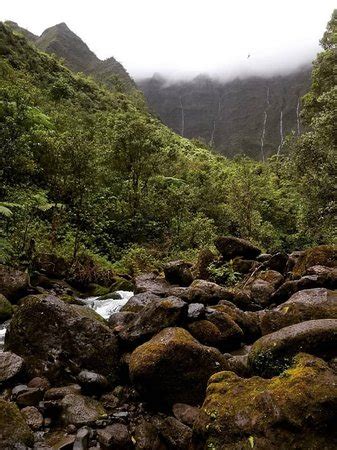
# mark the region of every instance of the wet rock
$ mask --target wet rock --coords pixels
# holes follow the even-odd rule
[[[153,301],[141,311],[131,323],[125,327],[119,334],[120,339],[127,345],[135,345],[143,342],[151,338],[155,334],[164,328],[181,324],[186,320],[187,316],[188,305],[177,297],[168,297],[166,298]]]
[[[226,237],[220,237],[215,241],[215,245],[217,249],[224,259],[227,261],[236,257],[242,257],[246,259],[254,259],[262,252],[256,246],[247,241],[243,239],[228,236]]]
[[[160,297],[165,297],[170,289],[170,285],[164,278],[160,277],[154,273],[148,273],[150,274],[145,274],[135,277],[135,294],[141,293],[145,292],[154,294]]]
[[[107,417],[106,411],[102,405],[96,400],[92,398],[83,396],[78,394],[68,394],[63,398],[61,402],[62,410],[62,421],[66,424],[72,424],[78,426],[88,425],[96,421]]]
[[[164,442],[167,444],[169,449],[176,450],[188,450],[191,442],[192,434],[192,429],[182,423],[173,417],[167,417],[162,420],[160,419],[156,421],[156,426],[160,433],[163,438]]]
[[[26,293],[29,286],[29,277],[27,273],[15,269],[4,265],[0,264],[0,294],[1,294],[11,301],[15,301],[17,300]]]
[[[81,387],[77,384],[72,384],[72,385],[57,387],[52,388],[46,391],[45,394],[44,399],[47,400],[56,400],[63,399],[66,395],[73,394],[80,394],[81,392]]]
[[[11,318],[13,313],[13,308],[11,304],[6,298],[4,295],[0,294],[0,324]]]
[[[190,303],[214,304],[223,299],[227,299],[228,294],[228,290],[219,285],[215,283],[203,280],[195,280],[189,288],[188,297]]]
[[[173,285],[184,286],[189,286],[193,280],[193,276],[191,270],[192,264],[189,263],[182,260],[178,260],[176,261],[172,261],[168,263],[164,266],[164,272],[166,281]]]
[[[172,406],[172,411],[176,419],[183,423],[191,428],[193,428],[194,423],[198,417],[200,412],[199,408],[185,404],[181,403],[177,403]]]
[[[202,319],[205,315],[205,307],[203,304],[199,303],[192,303],[188,305],[188,320],[193,321],[200,319]]]
[[[321,265],[326,267],[337,268],[337,247],[328,245],[322,245],[320,246],[314,247],[306,250],[303,254],[300,255],[292,270],[295,276],[302,276],[311,266]]]
[[[21,410],[21,412],[27,424],[32,430],[36,431],[40,429],[42,427],[43,423],[43,417],[39,410],[33,406],[27,406]]]
[[[335,425],[337,405],[337,377],[324,361],[309,355],[301,354],[295,358],[294,365],[279,377],[270,380],[257,377],[243,379],[231,372],[222,372],[215,374],[210,378],[204,403],[200,415],[195,424],[193,440],[196,448],[237,449],[286,449],[299,448],[304,449],[335,448],[337,443],[337,433]]]
[[[188,302],[189,294],[189,287],[174,286],[170,288],[167,294],[167,296],[172,296],[177,297],[186,302]]]
[[[156,301],[161,298],[157,295],[151,293],[145,292],[143,292],[135,295],[129,299],[127,303],[122,307],[120,311],[123,312],[127,312],[138,313],[153,301]]]
[[[262,334],[268,334],[293,324],[310,320],[319,319],[337,319],[337,292],[328,290],[324,288],[317,288],[315,289],[303,290],[296,293],[287,301],[273,310],[266,311],[261,320],[261,326]]]
[[[13,353],[9,352],[0,352],[0,385],[14,378],[19,375],[22,371],[24,366],[24,360],[19,356]]]
[[[36,388],[27,388],[27,389],[16,396],[16,402],[19,406],[23,407],[24,406],[34,406],[38,405],[41,400],[42,400],[44,395],[44,391],[42,389]]]
[[[135,428],[134,432],[135,444],[135,450],[166,450],[167,448],[161,441],[157,430],[155,426],[151,423],[150,423],[143,419],[142,418]]]
[[[69,379],[71,373],[78,373],[79,369],[95,370],[95,372],[108,377],[110,382],[114,383],[118,376],[119,354],[117,339],[110,328],[103,323],[91,317],[86,313],[90,309],[74,305],[68,305],[53,296],[40,295],[27,298],[23,305],[18,308],[13,317],[6,335],[5,344],[5,349],[10,350],[23,357],[31,375],[45,376],[49,379],[63,381]]]
[[[217,349],[204,346],[197,341],[185,330],[181,328],[166,328],[146,343],[137,348],[131,355],[130,364],[130,376],[140,394],[146,399],[155,403],[165,404],[184,403],[195,405],[203,399],[207,381],[210,375],[224,367],[225,359]]]
[[[248,359],[250,370],[255,374],[266,377],[277,375],[291,365],[294,356],[298,353],[302,351],[322,357],[331,358],[337,356],[337,319],[321,319],[303,322],[283,328],[273,333],[263,336],[254,343],[249,352]]]
[[[106,427],[102,429],[98,430],[97,434],[99,443],[105,448],[109,448],[116,450],[131,450],[133,447],[132,441],[127,426],[119,423],[115,423]]]
[[[132,312],[124,311],[126,312],[121,312],[113,313],[108,320],[109,325],[113,330],[118,332],[119,331],[129,324],[137,317],[136,313]]]
[[[83,388],[83,392],[92,395],[101,393],[107,389],[109,385],[107,378],[104,376],[91,371],[83,370],[78,374],[77,379],[79,383]]]
[[[20,445],[24,448],[33,446],[34,442],[34,437],[32,432],[26,423],[24,418],[17,406],[0,398],[0,448],[5,449],[14,449]]]

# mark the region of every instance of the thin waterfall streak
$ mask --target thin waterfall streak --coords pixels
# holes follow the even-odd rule
[[[277,155],[279,155],[282,149],[284,140],[283,131],[283,112],[281,109],[280,116],[280,143],[278,147]]]
[[[213,126],[209,143],[210,146],[213,146],[214,142],[214,137],[215,133],[216,125],[217,120],[219,120],[221,111],[221,97],[219,94],[218,101],[218,107],[217,114],[213,121]]]
[[[300,125],[300,98],[298,95],[298,100],[296,109],[297,125],[297,135],[299,136],[301,134]]]
[[[264,112],[263,125],[261,137],[260,143],[261,141],[260,152],[261,150],[262,161],[265,161],[264,146],[265,135],[266,131],[266,127],[268,115],[267,111],[270,105],[270,101],[269,97],[270,93],[270,89],[268,86],[266,96],[266,108]]]

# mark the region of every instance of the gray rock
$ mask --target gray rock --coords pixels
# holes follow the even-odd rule
[[[97,401],[91,398],[76,394],[68,394],[63,398],[61,402],[62,410],[62,421],[66,424],[72,424],[77,426],[90,425],[90,424],[107,417],[106,411],[102,405]]]
[[[24,360],[19,356],[13,353],[9,352],[0,352],[0,383],[4,383],[20,374],[24,366]]]

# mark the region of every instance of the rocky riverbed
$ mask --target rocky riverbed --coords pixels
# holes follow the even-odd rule
[[[292,253],[261,254],[260,250],[249,242],[231,237],[221,237],[215,243],[218,252],[202,251],[195,267],[184,261],[173,261],[165,266],[163,273],[142,274],[133,280],[134,292],[112,292],[106,297],[80,298],[79,293],[63,281],[37,277],[38,282],[32,283],[26,273],[0,265],[0,344],[4,340],[4,351],[0,352],[0,449],[130,449],[143,450],[190,449],[337,449],[337,266],[336,249],[331,246],[322,246]],[[229,270],[235,271],[237,282],[234,286],[229,283]]]

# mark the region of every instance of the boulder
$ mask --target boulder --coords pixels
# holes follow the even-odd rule
[[[133,435],[135,440],[135,450],[165,450],[167,449],[164,443],[161,442],[158,431],[155,426],[151,423],[146,421],[146,420],[142,418],[139,422],[135,427]]]
[[[142,293],[140,293],[135,295],[129,299],[125,305],[119,310],[122,312],[128,312],[137,313],[141,311],[145,306],[149,305],[152,301],[160,299],[160,297],[154,294],[146,292]]]
[[[80,394],[81,392],[81,388],[80,386],[76,384],[72,384],[72,385],[56,387],[48,389],[45,394],[44,399],[47,400],[56,400],[63,399],[66,395],[75,394]]]
[[[148,342],[140,346],[132,353],[129,366],[131,379],[140,393],[146,399],[155,403],[159,402],[161,407],[165,404],[184,403],[194,405],[202,401],[209,376],[224,367],[225,359],[218,350],[202,345],[185,330],[181,328],[165,328]]]
[[[69,263],[62,257],[55,255],[56,254],[41,253],[36,256],[33,261],[33,266],[35,270],[44,274],[51,277],[58,278],[62,278],[66,276],[69,270]]]
[[[193,303],[212,304],[218,303],[222,299],[227,299],[229,290],[215,283],[203,280],[194,280],[190,286],[188,292],[188,299],[189,303]]]
[[[254,259],[261,253],[260,249],[251,243],[246,240],[234,237],[228,236],[226,237],[220,237],[216,239],[215,244],[216,247],[219,252],[226,261],[230,260],[236,257],[241,257],[247,259]]]
[[[195,422],[193,439],[196,449],[234,450],[255,448],[261,449],[334,449],[337,445],[337,430],[335,426],[337,406],[337,376],[324,361],[309,355],[301,354],[294,359],[294,365],[279,377],[268,379],[257,377],[243,379],[231,372],[221,372],[213,375],[209,380],[206,397],[199,416]]]
[[[0,385],[16,377],[21,373],[24,366],[24,360],[19,356],[13,353],[9,352],[0,352]]]
[[[44,394],[44,390],[43,390],[39,388],[27,388],[21,392],[17,395],[16,396],[16,402],[20,407],[31,406],[36,406],[38,405],[40,401],[42,401]]]
[[[268,282],[276,290],[284,281],[284,276],[279,272],[275,270],[265,270],[267,271],[263,271],[258,274],[257,279]]]
[[[21,444],[21,448],[32,447],[34,443],[34,436],[17,406],[0,398],[0,448],[6,450],[18,448]]]
[[[121,331],[124,327],[131,323],[137,316],[137,314],[133,312],[130,312],[126,311],[124,312],[120,312],[114,313],[109,317],[108,321],[110,328],[117,332]]]
[[[265,266],[269,268],[268,269],[279,272],[279,273],[283,274],[286,272],[288,260],[289,258],[287,254],[283,252],[278,252],[270,257],[266,262]]]
[[[131,323],[123,328],[119,334],[120,339],[128,346],[136,345],[144,342],[164,328],[181,325],[186,320],[187,316],[188,304],[175,297],[166,297],[168,298],[154,300],[139,313]]]
[[[26,293],[29,286],[29,278],[28,273],[0,264],[0,294],[1,294],[11,301],[16,301]]]
[[[205,307],[203,304],[199,303],[192,303],[188,305],[188,319],[189,321],[193,321],[201,319],[203,319],[205,315]]]
[[[39,410],[33,406],[27,406],[21,410],[21,412],[27,424],[31,429],[35,431],[40,429],[42,427],[43,423],[43,417]]]
[[[0,324],[11,318],[11,317],[13,313],[13,308],[10,302],[8,301],[4,295],[0,294]]]
[[[287,301],[273,310],[266,311],[261,320],[261,326],[262,334],[268,334],[288,326],[301,322],[317,319],[337,319],[337,292],[328,290],[324,288],[303,290],[296,293]]]
[[[161,436],[169,449],[176,450],[189,450],[191,442],[192,434],[192,430],[187,426],[173,417],[167,417],[163,419],[159,418],[155,419],[155,424]]]
[[[172,261],[168,263],[164,266],[164,272],[166,281],[173,285],[184,286],[189,286],[193,280],[193,276],[191,270],[192,264],[189,263],[182,260],[178,260],[176,261]]]
[[[332,289],[336,289],[337,287],[337,268],[331,268],[319,265],[317,265],[309,268],[305,273],[306,276],[316,276],[320,282],[321,285],[327,288]]]
[[[329,245],[323,245],[307,249],[302,255],[300,255],[292,270],[295,276],[302,276],[311,266],[321,265],[326,267],[337,268],[337,246]]]
[[[183,423],[191,428],[193,428],[194,423],[198,417],[200,412],[199,408],[182,403],[177,403],[172,406],[172,411],[176,419]]]
[[[270,303],[270,301],[271,297],[275,290],[272,284],[268,282],[261,279],[256,279],[250,286],[250,288],[251,296],[254,302],[262,306],[263,307],[267,307]]]
[[[79,383],[83,388],[83,392],[92,395],[101,393],[108,388],[109,384],[107,378],[104,376],[91,371],[83,370],[78,374],[77,379]]]
[[[211,263],[212,263],[216,260],[216,256],[214,254],[210,249],[206,248],[200,251],[197,262],[194,268],[193,272],[196,276],[196,278],[206,280],[208,279],[210,275],[209,271],[209,267]]]
[[[106,418],[107,416],[106,412],[103,406],[96,400],[92,398],[83,396],[78,394],[68,394],[63,398],[61,402],[62,412],[62,420],[65,425],[72,424],[76,426],[81,426],[90,424],[98,420]]]
[[[143,274],[136,277],[134,281],[135,287],[135,294],[141,293],[145,292],[154,294],[160,297],[164,297],[168,295],[168,292],[171,286],[164,278],[160,277],[154,273],[149,273],[147,274]]]
[[[66,304],[55,297],[46,295],[37,295],[27,299],[16,311],[6,334],[5,349],[13,351],[24,359],[29,372],[32,376],[43,375],[52,380],[62,381],[71,378],[71,373],[77,373],[82,369],[92,370],[107,377],[111,383],[115,382],[118,376],[119,356],[117,339],[110,328],[103,323],[88,315],[89,308]]]
[[[99,443],[106,449],[123,450],[130,450],[134,449],[130,434],[126,425],[120,423],[116,423],[99,430],[97,434]]]
[[[260,376],[269,377],[276,375],[280,373],[292,364],[293,357],[298,353],[302,351],[325,358],[331,358],[337,356],[337,319],[320,319],[302,322],[281,329],[273,333],[263,336],[254,343],[249,352],[248,357],[249,366],[252,372]]]

